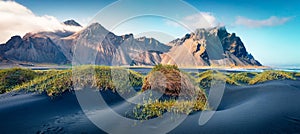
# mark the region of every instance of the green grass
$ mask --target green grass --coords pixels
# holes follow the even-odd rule
[[[29,69],[13,68],[11,69],[0,70],[0,93],[3,93],[8,92],[14,88],[15,86],[28,82],[32,80],[36,77],[42,74],[39,72],[33,71]]]
[[[142,91],[149,90],[162,93],[168,97],[163,100],[154,100],[154,101],[150,98],[143,101],[143,103],[138,105],[133,109],[133,113],[135,118],[141,120],[146,120],[155,117],[163,116],[163,113],[168,112],[179,114],[188,114],[192,112],[206,109],[206,105],[207,99],[205,92],[198,85],[195,78],[188,73],[183,72],[179,70],[177,66],[171,65],[156,65],[145,78],[143,84]],[[174,99],[178,97],[182,97],[181,100]]]
[[[230,73],[229,76],[232,80],[238,83],[244,84],[248,84],[252,79],[254,77],[258,74],[257,73],[247,72],[242,72],[238,73]]]
[[[235,73],[224,73],[210,70],[199,73],[187,73],[180,70],[174,65],[158,65],[154,67],[146,77],[134,71],[118,67],[96,66],[86,65],[88,66],[81,66],[66,70],[35,71],[28,69],[15,68],[0,70],[0,93],[5,93],[14,90],[20,90],[40,92],[45,92],[50,96],[57,96],[67,91],[74,90],[74,86],[79,87],[92,87],[101,90],[112,90],[122,94],[130,92],[130,87],[145,86],[145,89],[150,89],[151,84],[147,83],[147,78],[152,75],[157,82],[167,82],[167,86],[169,94],[178,95],[178,92],[189,95],[194,96],[194,93],[198,93],[197,99],[190,99],[188,96],[181,100],[176,100],[173,98],[167,99],[162,101],[149,99],[140,104],[136,105],[133,109],[133,113],[135,118],[140,120],[149,119],[162,116],[164,112],[169,112],[181,114],[190,114],[191,112],[204,110],[208,109],[209,104],[206,104],[206,95],[203,89],[207,89],[213,84],[218,84],[215,82],[225,82],[232,85],[243,85],[247,84],[251,85],[274,80],[288,79],[295,80],[295,77],[300,77],[300,73],[294,73],[281,71],[271,70],[258,73],[245,72]],[[155,77],[155,72],[159,72],[163,74],[166,80],[162,80],[161,74]],[[181,81],[184,85],[184,90],[181,90],[182,86]]]
[[[147,120],[156,117],[162,117],[163,115],[163,113],[168,112],[175,114],[189,114],[192,112],[206,110],[207,108],[205,104],[203,102],[195,100],[176,100],[174,99],[161,101],[157,100],[154,100],[154,101],[150,99],[143,104],[139,104],[134,107],[133,112],[134,117],[139,120]]]
[[[152,72],[159,71],[169,71],[173,69],[178,70],[176,71],[180,71],[178,67],[179,66],[173,65],[167,65],[157,64],[159,65],[155,65],[152,69],[150,73]]]
[[[205,71],[200,73],[196,75],[196,78],[197,84],[198,82],[201,87],[206,89],[211,87],[212,84],[217,84],[219,82],[226,82],[228,84],[235,85],[239,85],[239,83],[230,77],[223,73],[217,71],[209,70],[207,71]]]
[[[12,90],[21,90],[21,89],[29,91],[47,92],[47,94],[51,96],[56,95],[69,90],[73,90],[73,83],[82,85],[75,85],[81,87],[79,86],[89,85],[96,88],[105,90],[108,89],[114,90],[121,89],[117,92],[124,93],[131,90],[125,90],[132,86],[139,86],[143,85],[143,79],[144,77],[140,74],[131,70],[126,70],[121,68],[104,66],[82,66],[74,68],[76,75],[72,75],[72,70],[59,70],[39,71],[35,71],[28,69],[16,68],[0,70],[0,93],[10,92]],[[189,78],[191,82],[199,83],[200,88],[204,88],[205,89],[210,87],[212,83],[212,80],[216,80],[213,82],[222,82],[226,81],[227,84],[238,85],[242,85],[247,84],[251,85],[264,82],[273,80],[286,79],[290,79],[295,80],[294,76],[295,77],[300,77],[300,73],[293,73],[281,71],[271,70],[260,73],[256,73],[246,72],[225,74],[220,72],[211,70],[199,73],[186,73],[179,70],[177,66],[173,65],[156,65],[150,73],[157,71],[164,72],[168,75],[173,75],[171,70],[175,70],[176,72],[180,72],[185,75]],[[74,82],[75,83],[71,82],[73,77]],[[176,76],[173,79],[176,80]]]
[[[249,81],[250,86],[251,85],[259,83],[262,83],[268,81],[275,80],[279,80],[288,79],[295,80],[294,76],[293,78],[293,73],[289,72],[280,71],[272,70],[267,70],[269,71],[265,71],[256,75],[254,78]]]
[[[211,84],[215,84],[218,82],[226,82],[227,84],[236,85],[243,85],[247,84],[252,85],[259,83],[261,83],[274,80],[279,80],[288,79],[295,80],[294,75],[293,73],[289,72],[279,71],[274,70],[270,70],[259,73],[248,72],[230,73],[227,74],[216,71],[209,70],[196,74],[192,74],[196,76],[196,79],[199,84],[201,87],[206,89],[211,87]],[[295,74],[296,77],[298,75],[296,74]],[[300,74],[298,74],[299,75],[300,77]]]
[[[75,68],[75,74],[73,78],[74,83],[77,84],[83,84],[81,85],[76,85],[80,87],[81,87],[85,85],[91,85],[91,87],[95,87],[96,88],[105,90],[109,89],[114,91],[118,89],[118,93],[125,93],[130,91],[132,90],[126,90],[131,87],[142,86],[143,82],[143,77],[141,74],[131,70],[127,70],[122,68],[117,67],[99,66],[84,66],[79,68]]]
[[[13,90],[17,90],[34,91],[42,92],[44,91],[50,96],[54,96],[62,93],[68,90],[72,90],[73,88],[71,80],[72,75],[72,71],[70,70],[62,70],[58,71],[54,70],[49,70],[51,71],[46,71],[45,70],[44,75],[37,77],[30,81],[20,85],[16,86]]]
[[[1,73],[6,75],[1,75],[1,87],[7,87],[0,90],[4,93],[13,90],[19,90],[45,92],[50,96],[56,96],[66,91],[73,90],[74,86],[73,84],[76,84],[76,87],[85,87],[87,86],[99,89],[100,90],[105,90],[109,89],[114,91],[118,89],[118,93],[126,93],[132,90],[127,90],[132,86],[142,86],[143,76],[140,74],[131,70],[126,70],[121,68],[102,66],[80,66],[73,69],[63,70],[38,71],[34,71],[27,69],[15,69],[1,70]]]
[[[199,93],[204,95],[204,91],[200,88],[196,82],[194,77],[193,77],[189,74],[182,71],[178,69],[178,67],[174,65],[156,65],[147,75],[144,79],[144,82],[142,87],[142,91],[150,90],[155,90],[166,95],[175,97],[182,96],[186,97],[187,98],[193,98],[194,94]]]

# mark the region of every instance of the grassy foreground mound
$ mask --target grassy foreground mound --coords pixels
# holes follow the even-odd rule
[[[186,73],[180,71],[177,66],[171,65],[156,65],[151,71],[145,78],[142,88],[142,91],[160,92],[165,96],[164,99],[156,99],[158,98],[153,99],[149,98],[142,103],[136,106],[133,111],[135,118],[140,119],[149,119],[155,117],[162,116],[164,112],[181,113],[188,114],[192,112],[206,109],[208,107],[206,106],[207,98],[205,92],[201,89],[199,87],[196,83],[195,79],[191,76]]]
[[[289,72],[279,71],[271,70],[267,70],[269,71],[265,71],[256,75],[253,79],[249,81],[250,86],[251,85],[264,82],[274,80],[281,80],[288,79],[295,80],[294,75],[293,77],[293,73]]]
[[[181,96],[187,99],[193,99],[194,95],[198,93],[197,99],[201,101],[206,102],[206,99],[205,92],[198,87],[200,86],[197,86],[196,81],[189,75],[180,71],[177,66],[173,65],[163,65],[159,64],[154,67],[148,75],[144,78],[144,82],[142,87],[142,91],[150,90],[157,91],[164,94],[165,95],[173,97],[177,97]]]
[[[50,96],[55,96],[69,90],[73,90],[75,83],[77,87],[83,87],[88,86],[102,90],[108,90],[106,89],[115,90],[118,88],[123,90],[118,90],[118,92],[126,92],[126,86],[142,86],[143,76],[140,74],[131,70],[126,70],[121,68],[101,66],[82,66],[80,67],[75,67],[74,70],[60,70],[38,71],[34,71],[26,69],[15,69],[1,70],[7,74],[20,74],[17,76],[13,75],[1,76],[5,78],[6,81],[1,82],[1,87],[1,91],[7,92],[13,90],[22,90],[31,91],[46,92]],[[8,78],[8,76],[15,76],[14,79]],[[16,73],[17,72],[27,72],[25,73]],[[27,77],[23,81],[23,77]],[[15,80],[15,77],[20,78]],[[7,88],[2,88],[6,85]],[[9,73],[14,71],[15,73]]]
[[[40,75],[41,75],[41,73],[33,71],[29,69],[11,68],[13,69],[10,69],[0,70],[0,93],[10,92],[9,91],[14,87],[21,84],[28,82],[32,80],[36,77]]]
[[[197,83],[199,83],[200,87],[206,89],[210,88],[212,84],[216,84],[219,82],[226,82],[226,84],[235,85],[252,85],[269,81],[276,80],[286,80],[284,79],[297,80],[294,78],[300,76],[299,74],[295,73],[273,70],[269,70],[262,72],[258,73],[250,72],[227,73],[226,72],[224,73],[216,71],[209,70],[203,72],[197,73],[193,73],[196,78]]]
[[[196,80],[202,88],[206,89],[211,87],[211,85],[225,82],[228,84],[235,85],[239,85],[238,82],[233,79],[227,75],[223,73],[217,71],[209,70],[208,71],[202,72],[197,74],[196,76]]]

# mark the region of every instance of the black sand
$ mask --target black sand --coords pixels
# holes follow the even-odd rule
[[[185,121],[169,133],[256,133],[300,133],[300,81],[284,80],[277,80],[251,86],[231,86],[227,85],[225,91],[222,101],[217,111],[211,119],[203,126],[199,126],[198,122],[201,111],[188,116]],[[0,118],[1,122],[0,127],[0,133],[83,133],[105,133],[95,126],[85,115],[82,111],[78,103],[74,93],[67,93],[59,97],[52,99],[43,94],[27,93],[19,92],[0,95]],[[112,103],[112,105],[122,105],[122,103]]]

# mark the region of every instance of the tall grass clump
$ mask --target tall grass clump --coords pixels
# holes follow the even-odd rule
[[[256,76],[257,74],[258,73],[246,72],[241,72],[237,73],[233,73],[229,74],[229,77],[234,81],[239,82],[237,83],[248,84],[252,79],[252,78]]]
[[[206,89],[211,87],[211,85],[216,84],[219,82],[226,82],[228,84],[235,85],[239,85],[238,82],[237,82],[233,79],[229,77],[225,74],[217,71],[211,70],[206,71],[202,72],[197,75],[196,74],[196,79],[199,84],[201,87]]]
[[[137,87],[142,86],[143,82],[143,77],[141,74],[134,71],[125,69],[118,67],[98,66],[82,66],[84,67],[75,68],[76,70],[74,75],[73,80],[75,84],[80,84],[79,87],[88,86],[100,89],[101,90],[107,90],[107,89],[115,91],[118,89],[118,93],[124,93],[129,92],[132,90],[127,90],[131,87]]]
[[[288,79],[295,80],[294,76],[293,78],[293,73],[289,72],[281,71],[271,70],[267,70],[269,71],[265,71],[256,75],[254,78],[249,81],[250,86],[251,85],[259,83],[262,83],[268,81],[275,80],[279,80]]]
[[[39,76],[39,73],[31,70],[29,69],[13,68],[11,69],[6,69],[0,70],[0,93],[4,93],[9,91],[13,89],[15,86],[28,82],[32,80],[36,77]]]
[[[199,87],[194,78],[187,73],[180,71],[177,66],[173,65],[156,65],[150,72],[146,77],[145,75],[144,82],[142,88],[142,92],[144,91],[157,92],[163,94],[163,97],[154,99],[149,98],[143,101],[143,103],[136,106],[133,110],[134,117],[138,119],[149,119],[154,117],[158,117],[163,115],[163,113],[168,112],[182,114],[188,114],[192,112],[206,109],[207,98],[204,90]]]
[[[127,90],[132,86],[142,86],[143,76],[136,72],[129,70],[130,71],[120,68],[111,67],[103,66],[80,66],[74,68],[74,70],[69,69],[67,70],[56,70],[44,71],[42,75],[16,86],[13,90],[22,90],[31,91],[46,92],[50,96],[56,96],[66,91],[74,90],[74,84],[76,84],[76,87],[88,87],[95,88],[101,90],[105,90],[109,89],[114,91],[119,88],[118,93],[124,93],[132,90]]]
[[[147,103],[140,105],[142,104],[138,104],[134,107],[133,112],[133,117],[139,120],[147,120],[156,117],[162,117],[164,113],[169,112],[173,114],[189,114],[196,111],[200,111],[207,110],[206,104],[198,101],[186,100],[174,100],[176,99],[165,100],[161,101],[156,99],[157,100],[149,100],[145,102]]]
[[[54,96],[64,92],[68,90],[72,90],[72,83],[71,78],[72,74],[71,70],[51,70],[49,71],[44,71],[44,75],[37,77],[34,79],[28,82],[15,87],[14,90],[15,90],[36,91],[41,92],[45,91],[49,96]]]

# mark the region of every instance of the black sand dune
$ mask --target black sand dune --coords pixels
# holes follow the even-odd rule
[[[188,116],[179,126],[169,133],[257,133],[300,133],[300,81],[284,80],[278,80],[252,86],[227,86],[221,103],[217,111],[211,119],[204,126],[199,126],[198,122],[201,111]],[[0,107],[1,133],[105,133],[96,127],[85,115],[82,111],[78,103],[74,93],[67,93],[58,98],[52,99],[43,94],[27,93],[20,92],[16,93],[11,93],[0,95]],[[126,110],[126,104],[119,103],[111,103],[112,107],[121,107],[121,109],[115,108],[119,113]]]

